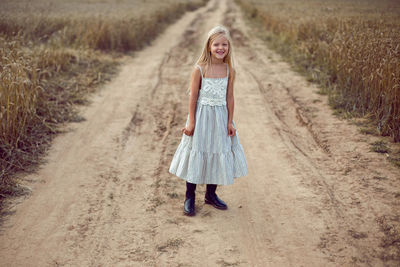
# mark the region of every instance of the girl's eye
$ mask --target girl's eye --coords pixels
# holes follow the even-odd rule
[[[214,43],[213,46],[218,46],[221,44],[217,43]],[[228,46],[228,44],[227,43],[223,43],[222,46]]]

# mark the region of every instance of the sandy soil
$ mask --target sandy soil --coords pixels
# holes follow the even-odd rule
[[[21,177],[33,190],[28,198],[15,200],[1,228],[0,239],[0,266],[395,266],[399,263],[396,237],[400,214],[400,171],[389,164],[384,156],[369,151],[369,142],[375,138],[360,134],[357,127],[333,116],[325,97],[315,93],[318,89],[296,73],[259,39],[255,37],[255,30],[248,26],[233,1],[211,0],[207,6],[185,15],[149,46],[128,60],[117,77],[93,96],[91,105],[81,109],[86,121],[67,125],[68,131],[56,138],[45,163],[37,173]],[[228,211],[221,211],[203,203],[204,186],[198,186],[195,218],[183,216],[184,181],[168,173],[169,164],[181,137],[180,130],[186,120],[188,97],[186,93],[191,71],[207,31],[219,22],[231,27],[235,48],[238,74],[235,89],[235,120],[248,163],[249,175],[238,179],[233,186],[218,187],[217,192],[229,205]]]

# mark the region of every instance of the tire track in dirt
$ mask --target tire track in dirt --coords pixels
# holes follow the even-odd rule
[[[351,158],[335,147],[337,143],[328,141],[321,132],[328,128],[320,122],[341,125],[337,130],[330,133],[331,136],[346,136],[349,131],[344,123],[340,124],[336,118],[329,116],[331,112],[327,106],[318,105],[319,114],[325,114],[322,120],[313,119],[314,113],[309,111],[313,109],[316,103],[327,102],[318,98],[316,102],[313,98],[318,96],[311,91],[305,82],[297,82],[305,78],[298,79],[295,74],[287,71],[287,67],[282,64],[275,64],[275,59],[271,52],[264,48],[265,44],[258,44],[250,41],[243,34],[246,30],[244,25],[240,25],[242,33],[237,34],[239,38],[239,43],[245,49],[250,61],[242,60],[243,67],[256,82],[267,107],[267,112],[276,118],[271,119],[282,143],[286,145],[291,154],[293,166],[305,174],[304,184],[308,185],[317,194],[321,194],[320,190],[323,189],[329,197],[330,201],[324,201],[326,211],[334,210],[334,214],[328,213],[324,215],[327,231],[321,235],[321,241],[318,246],[327,254],[332,261],[338,258],[346,259],[340,264],[360,264],[368,266],[381,266],[383,258],[389,264],[393,263],[384,256],[381,245],[386,238],[381,240],[382,235],[378,228],[377,222],[382,217],[377,215],[383,207],[393,219],[392,203],[389,198],[376,197],[382,201],[374,206],[372,202],[367,209],[359,205],[360,201],[371,202],[371,191],[357,199],[353,197],[354,191],[349,189],[353,184],[343,183],[343,174],[350,167],[341,165],[343,161],[353,162]],[[387,163],[376,169],[371,169],[361,174],[365,176],[378,171],[386,174],[391,181],[396,181],[399,172]],[[231,11],[227,17],[227,24],[232,24],[235,20],[243,22]],[[364,164],[356,164],[351,167],[361,171],[369,168]],[[353,140],[347,140],[344,145],[360,146],[360,141],[357,145]],[[373,155],[378,162],[382,161],[379,156]],[[357,193],[363,190],[362,186],[358,186]],[[364,149],[364,153],[369,157],[368,149]],[[368,222],[368,227],[359,227]],[[348,178],[360,180],[357,176]],[[265,70],[259,72],[255,75],[256,70]],[[354,134],[353,130],[353,136],[360,136],[360,134]],[[350,253],[345,256],[350,247]],[[237,28],[233,32],[240,32]],[[394,190],[386,188],[389,192]],[[333,153],[329,148],[334,148]],[[372,158],[364,160],[372,161]],[[315,142],[310,142],[311,138]],[[350,204],[347,199],[351,199]]]
[[[179,246],[183,240],[176,238],[170,238],[163,243],[157,244],[157,229],[159,226],[159,220],[156,214],[157,209],[166,202],[164,194],[160,193],[160,188],[170,185],[164,182],[161,186],[160,173],[165,170],[165,160],[162,156],[165,154],[166,146],[165,142],[171,130],[171,127],[174,123],[177,106],[176,100],[177,94],[165,91],[166,86],[177,85],[181,87],[183,82],[182,78],[173,73],[167,73],[169,68],[176,72],[176,68],[186,60],[187,56],[179,51],[184,45],[194,37],[194,31],[190,29],[195,27],[202,20],[204,15],[200,13],[190,23],[189,30],[185,30],[184,39],[167,51],[157,68],[156,79],[152,88],[149,98],[145,98],[141,101],[139,109],[144,118],[139,120],[148,124],[149,132],[154,132],[150,141],[148,136],[136,136],[131,132],[130,138],[146,139],[142,142],[147,144],[151,150],[157,150],[157,154],[160,158],[157,166],[153,161],[151,169],[143,170],[140,165],[141,160],[137,160],[136,176],[141,177],[151,174],[147,184],[150,189],[146,190],[147,205],[145,203],[145,211],[142,215],[147,222],[146,228],[139,230],[146,238],[141,237],[148,248],[148,251],[138,250],[140,256],[138,262],[146,262],[151,265],[156,264],[157,255],[160,251],[164,252],[171,246]],[[131,122],[136,120],[138,112],[134,112]],[[122,155],[116,159],[116,163],[124,160]],[[136,146],[140,151],[144,151],[145,149]],[[105,253],[106,246],[101,252]],[[116,169],[121,169],[117,164]],[[153,147],[155,143],[159,147]],[[151,122],[154,122],[151,128]],[[209,8],[206,13],[210,10]]]

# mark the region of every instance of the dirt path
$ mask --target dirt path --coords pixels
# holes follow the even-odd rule
[[[55,139],[46,163],[38,173],[24,178],[33,189],[32,195],[14,206],[2,227],[0,238],[0,266],[395,266],[396,244],[386,243],[394,235],[387,230],[398,228],[400,212],[399,171],[388,164],[383,156],[369,152],[368,141],[374,137],[359,135],[357,128],[332,116],[324,97],[315,93],[317,88],[295,73],[259,40],[245,23],[233,1],[211,0],[206,7],[187,14],[148,47],[127,62],[118,76],[95,96],[91,105],[82,109],[85,122],[68,125],[69,131]],[[238,77],[235,89],[235,120],[249,166],[249,176],[237,179],[234,185],[218,188],[219,195],[230,205],[228,211],[220,211],[203,204],[204,185],[197,189],[197,216],[189,217],[183,216],[184,182],[168,173],[169,164],[181,137],[179,130],[186,120],[188,99],[185,93],[194,61],[207,31],[219,22],[231,26],[236,52]]]

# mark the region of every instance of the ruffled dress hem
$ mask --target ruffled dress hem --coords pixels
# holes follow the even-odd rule
[[[169,171],[172,174],[191,183],[198,184],[209,184],[228,185],[233,184],[235,178],[246,176],[249,173],[245,161],[243,161],[244,155],[243,149],[240,143],[233,145],[231,151],[224,153],[218,153],[197,151],[188,147],[188,146],[179,145],[174,158],[171,164]],[[216,184],[216,176],[218,176],[218,181]]]

